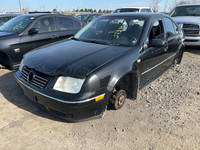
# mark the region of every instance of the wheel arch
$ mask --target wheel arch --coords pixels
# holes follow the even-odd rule
[[[119,89],[125,90],[127,94],[127,98],[134,100],[137,98],[137,94],[139,85],[139,74],[136,67],[130,68],[126,67],[118,71],[119,73],[112,77],[108,85],[108,89],[111,93],[116,87],[118,91]]]
[[[2,64],[4,66],[9,67],[7,66],[11,67],[12,65],[11,64],[11,60],[9,56],[5,53],[1,51],[0,52],[0,64]]]

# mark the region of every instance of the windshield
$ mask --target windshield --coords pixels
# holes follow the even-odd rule
[[[0,31],[7,32],[14,32],[16,33],[24,30],[34,19],[34,17],[26,16],[20,16],[16,17],[10,20],[0,27]]]
[[[86,22],[89,16],[90,15],[76,15],[75,18],[84,22]]]
[[[180,6],[182,7],[178,7],[173,10],[170,14],[171,17],[184,16],[200,16],[200,6]]]
[[[113,12],[113,13],[117,13],[130,12],[139,12],[139,9],[133,8],[127,8],[125,9],[118,9]]]
[[[83,41],[88,42],[103,44],[114,45],[127,46],[131,46],[136,45],[140,37],[145,22],[144,20],[131,17],[127,18],[122,18],[124,19],[118,18],[103,18],[93,21],[87,25],[74,36],[74,39]]]

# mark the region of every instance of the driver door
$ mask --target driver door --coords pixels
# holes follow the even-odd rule
[[[21,58],[26,53],[34,49],[44,45],[49,44],[56,41],[57,37],[57,30],[56,32],[54,17],[50,16],[46,17],[41,17],[34,22],[25,33],[21,38],[20,43],[20,51],[21,57],[18,58]],[[28,30],[33,29],[31,28],[36,28],[38,29],[38,33],[31,35],[28,34]],[[19,59],[18,61],[20,61]]]
[[[141,76],[140,83],[141,87],[145,85],[150,82],[150,81],[167,67],[165,63],[165,59],[167,58],[168,45],[166,40],[165,37],[164,28],[163,23],[161,19],[156,19],[152,24],[147,41],[147,46],[151,41],[153,39],[160,39],[165,41],[166,43],[164,46],[160,47],[151,47],[149,46],[142,52],[142,56],[141,61],[139,64],[139,65],[141,69]]]

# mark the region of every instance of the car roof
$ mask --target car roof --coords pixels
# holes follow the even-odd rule
[[[7,16],[17,16],[22,14],[18,14],[10,13],[8,14],[0,14],[0,17]]]
[[[23,14],[20,16],[24,16],[37,17],[35,18],[42,16],[68,16],[73,17],[70,15],[66,15],[55,13],[56,14],[52,13],[32,13],[34,14],[30,13],[32,14]]]
[[[162,17],[160,16],[165,17],[165,16],[170,17],[166,14],[160,13],[138,13],[135,12],[131,13],[114,13],[100,16],[103,17],[149,17],[147,18],[154,17],[160,17],[158,16]]]
[[[151,9],[151,7],[122,7],[120,8],[116,8],[119,9],[133,9],[131,8],[135,9],[133,8],[140,9],[144,9],[142,8],[147,9]]]
[[[81,15],[102,15],[98,13],[84,13],[82,14],[77,14],[74,16]]]
[[[176,7],[189,6],[200,6],[200,3],[195,3],[197,4],[185,4],[179,5]]]

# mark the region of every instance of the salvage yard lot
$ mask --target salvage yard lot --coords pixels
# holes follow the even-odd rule
[[[174,68],[170,69],[157,79],[139,92],[139,96],[137,101],[133,101],[127,100],[121,110],[116,111],[108,110],[103,119],[92,120],[85,122],[73,123],[69,123],[50,114],[42,110],[24,96],[22,91],[17,84],[14,78],[14,71],[5,70],[5,69],[0,70],[0,149],[6,150],[13,149],[80,149],[126,149],[143,149],[147,150],[158,149],[175,149],[196,150],[200,149],[200,50],[193,49],[184,53],[182,63]]]

